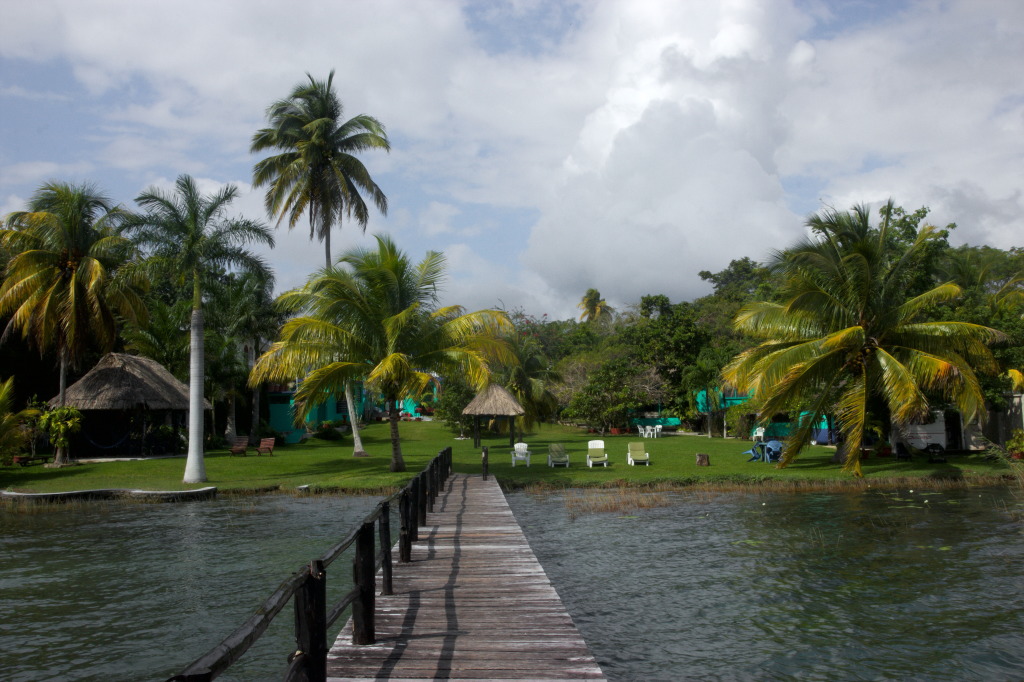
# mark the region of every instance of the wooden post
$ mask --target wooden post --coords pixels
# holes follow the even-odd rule
[[[358,533],[355,544],[356,552],[353,561],[353,579],[359,594],[352,605],[352,622],[353,628],[352,643],[356,645],[367,645],[375,643],[374,609],[375,605],[375,584],[373,523],[363,523]]]
[[[411,536],[410,523],[411,514],[410,509],[410,497],[409,490],[406,489],[401,492],[399,499],[399,519],[400,523],[399,538],[399,563],[411,563],[411,546],[412,540]]]
[[[427,522],[427,495],[428,497],[426,472],[421,472],[418,476],[420,483],[418,487],[417,508],[417,525],[420,527],[426,526]]]
[[[436,458],[429,463],[426,471],[427,491],[426,500],[428,513],[433,513],[434,511],[433,505],[436,494],[436,479],[435,475],[436,467]]]
[[[482,448],[482,479],[486,482],[488,475],[488,447],[486,446]]]
[[[481,442],[480,433],[480,419],[479,415],[474,415],[474,447],[480,447]]]
[[[328,652],[326,618],[326,577],[323,562],[317,559],[310,562],[306,579],[296,592],[294,597],[296,654],[303,656],[306,679],[321,682],[326,680],[326,658]]]
[[[709,455],[705,453],[696,453],[696,466],[710,466]]]
[[[441,470],[442,466],[441,457],[439,457],[434,460],[435,463],[431,471],[433,482],[432,486],[433,494],[431,502],[431,512],[433,512],[434,505],[440,493],[441,481]]]
[[[408,521],[410,541],[415,542],[419,541],[418,532],[418,505],[420,480],[418,476],[412,479],[409,489],[408,514]]]
[[[381,512],[379,520],[379,537],[382,560],[382,590],[381,594],[386,596],[393,594],[392,549],[390,522],[390,503],[384,501],[381,505]]]

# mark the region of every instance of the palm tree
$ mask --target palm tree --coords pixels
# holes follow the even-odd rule
[[[247,271],[267,273],[268,269],[264,261],[243,247],[251,243],[275,245],[270,230],[262,223],[240,218],[230,219],[225,216],[228,206],[239,195],[236,186],[229,186],[213,194],[202,195],[191,176],[183,175],[177,179],[173,195],[152,187],[135,199],[146,213],[132,218],[128,224],[137,244],[145,250],[153,267],[176,276],[178,284],[191,287],[192,310],[190,326],[189,442],[184,479],[186,483],[204,482],[206,477],[203,455],[203,416],[204,375],[203,310],[204,286],[209,278],[225,268],[234,267]]]
[[[0,460],[6,460],[10,457],[19,453],[21,449],[33,436],[32,430],[27,427],[28,423],[37,420],[41,414],[40,410],[30,407],[20,411],[14,412],[14,377],[11,377],[0,383]]]
[[[87,350],[94,348],[104,352],[112,348],[117,332],[116,314],[128,320],[137,321],[146,319],[146,309],[141,295],[147,284],[139,269],[133,266],[134,248],[119,230],[125,214],[92,186],[52,182],[44,185],[30,199],[28,211],[11,213],[5,220],[7,229],[0,232],[0,245],[11,254],[0,290],[0,315],[11,315],[7,331],[17,330],[43,352],[54,347],[59,358],[59,405],[65,405],[68,367],[77,367]],[[54,463],[59,465],[66,462],[64,450],[59,448]]]
[[[578,306],[583,311],[580,316],[580,321],[591,322],[597,322],[610,320],[614,310],[601,296],[598,290],[591,288],[587,290]]]
[[[387,199],[355,154],[370,149],[391,149],[384,126],[373,117],[362,114],[344,122],[342,105],[333,88],[333,69],[325,81],[317,81],[307,73],[308,82],[297,85],[287,99],[276,101],[267,111],[270,127],[261,129],[252,137],[251,152],[274,150],[281,152],[257,163],[254,168],[254,187],[267,186],[265,204],[269,215],[278,217],[279,223],[287,216],[289,228],[294,228],[303,213],[308,213],[310,237],[325,242],[326,266],[330,267],[330,230],[346,216],[353,218],[365,230],[369,216],[368,207],[360,192],[366,192],[381,212],[387,214]]]
[[[982,412],[984,400],[975,371],[994,372],[997,368],[987,344],[1004,336],[989,327],[960,322],[924,320],[927,308],[960,295],[960,288],[948,282],[919,293],[908,290],[908,281],[917,275],[921,252],[940,236],[935,228],[926,225],[904,249],[893,249],[889,227],[893,206],[891,201],[883,208],[880,226],[872,228],[867,207],[859,206],[845,213],[829,210],[807,221],[815,235],[786,251],[775,253],[773,266],[782,276],[781,303],[762,302],[745,305],[736,316],[735,328],[764,341],[737,356],[724,371],[725,379],[742,390],[753,392],[760,404],[759,420],[789,409],[804,409],[779,466],[786,466],[809,442],[812,428],[826,411],[833,410],[845,439],[838,454],[848,469],[861,476],[860,459],[862,441],[871,419],[888,424],[891,432],[929,412],[928,393],[933,392],[954,403],[967,420]]]
[[[262,352],[264,344],[276,334],[284,320],[273,304],[272,292],[275,278],[255,273],[228,274],[224,279],[225,286],[218,290],[212,300],[218,334],[221,338],[220,346],[226,360],[230,360],[237,353],[241,363],[239,376],[247,375],[257,356]],[[235,372],[228,372],[225,376],[225,396],[228,401],[228,426],[224,436],[230,441],[236,437],[235,422]],[[252,389],[251,425],[249,435],[250,444],[255,446],[259,437],[259,407],[260,389],[258,385]],[[225,364],[237,364],[233,361]]]
[[[693,389],[689,391],[692,407],[699,411],[698,392],[704,391],[707,420],[707,434],[710,439],[714,436],[712,432],[715,413],[722,409],[721,375],[722,367],[728,362],[728,356],[723,353],[724,349],[710,345],[702,347],[694,362],[681,370],[684,383]],[[723,420],[723,430],[727,429],[724,418]]]
[[[490,309],[466,314],[459,306],[437,307],[437,288],[444,275],[444,256],[432,251],[416,265],[386,236],[376,236],[377,250],[355,249],[343,254],[336,267],[328,267],[314,274],[302,288],[283,294],[278,300],[286,309],[303,313],[284,323],[279,340],[257,361],[249,382],[287,380],[298,375],[305,377],[295,393],[296,403],[308,411],[352,380],[364,379],[369,388],[384,395],[389,405],[392,452],[391,471],[404,471],[395,402],[408,395],[420,395],[434,379],[433,373],[465,376],[476,388],[482,388],[489,378],[491,361],[508,361],[508,351],[498,335],[511,325],[504,313]]]
[[[497,382],[509,390],[526,412],[521,418],[522,428],[527,429],[555,412],[558,406],[558,400],[552,389],[553,384],[561,380],[561,376],[552,367],[536,339],[521,332],[514,331],[504,337],[508,345],[513,360],[511,364],[501,366],[497,371]]]
[[[363,114],[344,121],[343,107],[333,88],[333,69],[325,81],[317,81],[307,72],[308,82],[297,85],[287,99],[276,101],[266,112],[270,127],[259,130],[252,138],[251,152],[274,150],[281,152],[257,163],[254,168],[254,187],[267,186],[265,204],[269,215],[278,217],[278,225],[287,215],[289,228],[293,228],[304,212],[309,214],[310,237],[325,242],[325,267],[331,266],[330,232],[335,224],[340,225],[344,216],[354,219],[364,232],[369,218],[368,207],[360,191],[365,192],[384,215],[387,210],[387,199],[355,154],[372,149],[391,150],[384,126],[376,118]],[[358,430],[351,384],[344,387],[349,419],[354,438],[354,455],[364,455]]]
[[[189,323],[191,308],[191,300],[185,299],[170,304],[158,297],[153,297],[148,300],[148,323],[143,325],[126,324],[121,335],[127,351],[156,360],[173,375],[182,380],[187,380],[189,364]]]

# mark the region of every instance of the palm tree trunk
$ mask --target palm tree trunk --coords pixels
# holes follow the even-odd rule
[[[364,451],[357,423],[357,419],[354,406],[353,393],[350,382],[346,382],[345,387],[345,395],[348,415],[353,437],[353,456],[358,457],[368,456]]]
[[[233,443],[237,436],[237,430],[236,397],[233,385],[229,386],[227,393],[227,410],[225,436],[229,443]]]
[[[399,436],[398,417],[398,411],[395,406],[397,400],[396,396],[388,396],[390,430],[390,434],[392,445],[392,459],[390,469],[393,472],[400,472],[405,471],[406,467],[402,456]]]
[[[61,349],[60,358],[59,381],[59,407],[64,407],[66,404],[66,398],[67,376],[68,360],[66,350]],[[54,455],[53,467],[58,467],[68,465],[68,456],[67,449],[61,446],[57,446]]]
[[[249,444],[254,446],[258,443],[259,439],[260,407],[260,398],[261,386],[255,386],[252,392],[251,423],[249,434]],[[250,371],[254,364],[257,354],[257,344],[260,342],[257,340],[249,350],[250,355],[249,360]]]
[[[197,483],[206,481],[203,446],[204,424],[203,404],[204,388],[203,314],[200,306],[194,302],[191,320],[190,361],[189,412],[188,449],[183,483]]]

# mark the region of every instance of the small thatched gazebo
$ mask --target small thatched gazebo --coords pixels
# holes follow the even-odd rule
[[[66,404],[83,411],[83,425],[80,442],[73,447],[75,452],[103,455],[142,454],[144,444],[141,438],[132,439],[133,426],[141,437],[150,425],[171,424],[177,432],[178,423],[189,408],[189,389],[158,362],[149,358],[119,353],[108,353],[88,372],[66,390]],[[58,405],[58,396],[48,401],[52,405]],[[204,400],[204,409],[211,409],[209,402]]]
[[[490,384],[473,399],[463,410],[463,415],[474,415],[474,447],[480,447],[481,443],[480,434],[480,420],[481,416],[498,417],[504,416],[509,418],[510,445],[514,445],[515,437],[514,418],[524,414],[525,410],[510,392],[498,384]]]

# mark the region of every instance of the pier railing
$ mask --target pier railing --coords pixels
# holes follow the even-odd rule
[[[284,581],[242,625],[207,653],[196,660],[167,682],[204,682],[214,679],[236,662],[267,629],[275,617],[292,601],[295,615],[295,650],[288,658],[287,681],[322,681],[326,679],[326,660],[329,647],[327,639],[328,630],[348,607],[352,607],[353,645],[373,644],[375,640],[374,615],[377,570],[381,571],[381,594],[392,594],[392,563],[391,510],[397,501],[399,520],[399,563],[410,562],[412,542],[418,541],[418,527],[425,525],[427,512],[432,511],[435,499],[452,472],[452,451],[450,447],[443,450],[400,491],[383,500],[337,544]],[[332,605],[327,604],[327,568],[353,545],[353,588]]]

